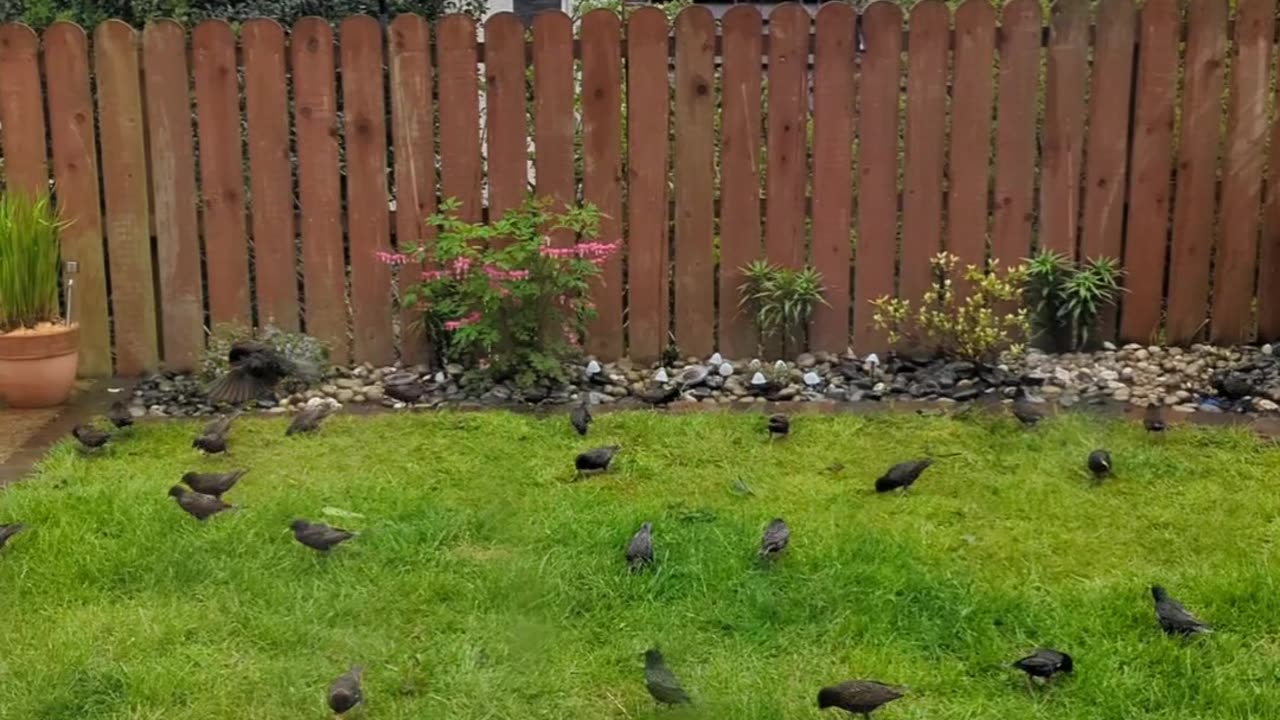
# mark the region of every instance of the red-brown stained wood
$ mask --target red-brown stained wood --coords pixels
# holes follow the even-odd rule
[[[562,12],[539,13],[532,22],[533,42],[534,104],[533,111],[536,185],[535,192],[539,198],[553,200],[552,208],[557,212],[575,203],[575,183],[573,162],[574,140],[573,33],[571,19]],[[555,245],[572,245],[575,239],[568,230],[554,230],[549,233]]]
[[[39,72],[38,39],[28,26],[10,23],[0,25],[0,134],[3,138],[4,178],[7,187],[22,189],[32,196],[49,192],[45,137],[45,121]]]
[[[769,15],[768,103],[767,174],[766,254],[770,261],[787,267],[798,268],[805,264],[807,254],[805,246],[805,201],[808,172],[806,157],[806,121],[808,101],[808,83],[806,69],[811,18],[807,10],[798,4],[788,3],[776,7]]]
[[[93,38],[100,132],[105,205],[111,280],[111,300],[114,322],[117,375],[135,376],[156,370],[159,364],[154,291],[150,247],[149,211],[145,139],[137,39],[135,31],[123,22],[112,20],[98,25]]]
[[[419,16],[406,14],[397,17],[389,26],[389,61],[391,116],[395,166],[396,238],[398,247],[402,252],[412,250],[431,239],[431,230],[424,221],[436,208],[436,179],[433,141],[432,78],[429,24]],[[423,363],[431,356],[428,342],[419,322],[423,313],[415,307],[404,307],[400,314],[400,355],[405,364]],[[422,265],[415,261],[400,267],[399,284],[402,294],[419,282]]]
[[[1039,222],[1039,244],[1074,259],[1077,254],[1077,226],[1080,210],[1080,185],[1084,132],[1084,98],[1088,68],[1089,36],[1089,0],[1058,0],[1053,7],[1047,56],[1047,78],[1041,164],[1041,192]]]
[[[485,24],[485,98],[488,175],[488,207],[491,220],[501,218],[506,211],[520,206],[529,192],[529,151],[527,137],[527,104],[525,62],[525,27],[517,15],[503,12],[490,17]],[[588,37],[584,29],[584,44]]]
[[[762,256],[761,220],[760,216],[762,140],[761,100],[762,68],[758,60],[762,55],[763,20],[758,10],[750,5],[734,5],[722,18],[723,51],[720,159],[720,219],[719,349],[726,356],[734,359],[758,352],[757,335],[748,311],[740,305],[739,285],[744,281],[739,269]]]
[[[61,255],[64,260],[77,262],[70,312],[72,320],[80,325],[79,375],[98,378],[113,374],[106,285],[106,271],[98,177],[97,148],[88,55],[88,41],[83,29],[71,23],[58,22],[51,25],[44,34],[44,59],[48,88],[49,126],[52,143],[52,164],[58,210],[68,224],[61,235]]]
[[[295,129],[298,160],[298,190],[300,205],[304,284],[304,316],[306,332],[329,345],[333,362],[341,364],[350,360],[350,350],[347,335],[346,297],[341,208],[333,34],[328,22],[319,18],[302,18],[295,23],[291,36],[291,57],[294,83]]]
[[[628,132],[628,275],[629,303],[628,322],[629,356],[637,362],[646,363],[657,359],[667,344],[669,323],[667,285],[667,166],[668,128],[667,23],[665,14],[660,8],[644,5],[629,15],[627,23],[628,58],[627,62]]]
[[[913,6],[909,20],[909,40],[905,145],[905,187],[904,191],[902,257],[899,296],[917,303],[932,283],[932,270],[927,260],[941,251],[942,209],[943,190],[942,179],[945,155],[946,88],[950,17],[947,7],[941,0],[923,0]]]
[[[1161,321],[1171,185],[1172,148],[1171,139],[1178,79],[1179,13],[1177,0],[1147,0],[1141,12],[1139,37],[1140,45],[1134,103],[1133,140],[1124,266],[1130,270],[1123,279],[1127,292],[1122,296],[1121,339],[1130,342],[1150,343],[1155,341]]]
[[[713,246],[714,223],[713,198],[714,194],[713,161],[714,70],[713,63],[715,23],[710,11],[703,7],[693,6],[682,11],[675,21],[675,132],[673,189],[675,194],[675,326],[677,343],[684,354],[702,357],[710,354],[714,347],[715,299]]]
[[[902,12],[895,3],[876,2],[867,7],[862,19],[866,49],[862,57],[859,81],[858,236],[855,268],[853,322],[853,348],[859,355],[887,348],[887,336],[872,325],[873,301],[895,293],[894,272],[897,228],[897,166]]]
[[[967,0],[955,12],[955,28],[954,91],[952,99],[947,236],[947,250],[959,257],[962,265],[984,266],[986,257],[988,206],[994,93],[992,68],[994,59],[996,29],[996,12],[988,0]]]
[[[1262,236],[1259,251],[1258,326],[1259,341],[1270,342],[1280,337],[1280,280],[1280,222],[1280,120],[1272,123],[1270,138],[1266,191],[1263,201],[1262,224]],[[1272,107],[1280,107],[1280,86],[1277,86]]]
[[[833,352],[843,351],[849,345],[849,325],[852,200],[852,141],[855,83],[855,13],[851,5],[831,2],[820,9],[815,20],[816,36],[814,82],[813,197],[813,265],[822,276],[827,305],[819,304],[814,310],[809,336],[811,349]]]
[[[1016,265],[1030,253],[1034,173],[1036,161],[1037,94],[1039,86],[1041,12],[1039,0],[1013,0],[1003,8],[999,49],[998,104],[996,126],[996,183],[992,243],[992,258],[1001,268]]]
[[[1179,143],[1168,305],[1168,341],[1173,344],[1189,343],[1203,332],[1207,315],[1210,259],[1214,240],[1214,201],[1220,133],[1228,12],[1226,0],[1191,0],[1187,14],[1188,36],[1184,58],[1181,137]]]
[[[245,202],[235,38],[233,30],[225,21],[209,20],[198,25],[192,33],[192,42],[202,198],[210,315],[214,326],[225,322],[247,327],[251,323],[250,290],[245,219]]]
[[[1268,120],[1267,97],[1271,64],[1271,45],[1276,25],[1276,5],[1274,0],[1241,0],[1236,8],[1235,35],[1231,65],[1232,83],[1223,171],[1222,202],[1222,235],[1214,265],[1211,340],[1219,344],[1238,344],[1251,340],[1254,278],[1258,244],[1259,212]],[[1276,277],[1263,277],[1261,283],[1276,282]]]
[[[295,221],[288,107],[285,78],[287,65],[284,32],[279,24],[270,19],[254,19],[242,25],[241,40],[243,49],[254,254],[257,310],[261,323],[296,332],[299,326],[299,317],[295,246]]]
[[[143,33],[143,63],[157,254],[159,288],[163,300],[159,307],[165,366],[169,370],[189,371],[198,367],[204,346],[204,307],[200,260],[199,225],[196,204],[195,158],[193,144],[192,112],[185,29],[173,21],[159,21],[148,25]]]
[[[622,233],[621,95],[622,88],[621,27],[618,16],[610,10],[601,8],[586,14],[582,21],[583,198],[601,211],[600,239],[605,242],[619,241]],[[587,351],[606,360],[622,357],[624,349],[622,255],[620,250],[607,260],[600,275],[592,284],[591,294],[598,313],[587,330]]]
[[[466,15],[454,14],[441,19],[436,27],[439,96],[440,155],[443,199],[456,199],[460,204],[457,212],[461,219],[473,222],[481,220],[481,176],[476,34],[476,26],[473,19]]]
[[[375,255],[391,251],[388,209],[386,128],[384,103],[382,30],[377,20],[370,16],[354,15],[343,21],[340,28],[341,67],[347,169],[348,231],[351,272],[351,299],[353,323],[353,358],[358,361],[387,366],[395,361],[395,353],[391,322],[390,268]]]

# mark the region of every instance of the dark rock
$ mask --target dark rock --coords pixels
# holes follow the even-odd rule
[[[959,402],[964,402],[973,400],[979,397],[981,393],[977,387],[970,386],[962,389],[957,389],[950,394],[951,398]]]

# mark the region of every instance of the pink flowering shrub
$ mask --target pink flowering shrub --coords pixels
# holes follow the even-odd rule
[[[530,200],[491,223],[469,223],[457,218],[457,202],[449,201],[425,221],[437,230],[434,241],[403,254],[378,253],[379,260],[395,267],[417,260],[427,269],[421,272],[420,282],[404,293],[404,305],[423,309],[425,325],[437,347],[444,350],[446,358],[482,366],[499,379],[514,379],[523,386],[560,377],[563,360],[579,351],[583,330],[596,311],[588,295],[589,283],[620,246],[619,242],[598,242],[599,212],[589,205],[555,214],[547,201]],[[547,233],[560,229],[579,239],[576,245],[553,247]]]

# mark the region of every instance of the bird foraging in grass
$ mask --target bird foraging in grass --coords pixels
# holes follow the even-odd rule
[[[1165,419],[1163,406],[1154,402],[1149,402],[1144,413],[1143,425],[1148,432],[1157,433],[1163,433],[1167,428],[1167,424]]]
[[[593,420],[588,404],[588,400],[584,399],[582,403],[572,409],[569,416],[571,424],[575,430],[580,436],[586,436],[589,426]]]
[[[188,472],[183,475],[181,482],[197,493],[219,497],[230,490],[249,471],[241,469],[222,473],[204,473]]]
[[[618,444],[589,450],[580,454],[575,458],[575,470],[581,475],[605,472],[609,469],[612,460],[621,448]]]
[[[1011,409],[1014,416],[1023,426],[1034,427],[1049,414],[1044,402],[1035,402],[1021,389],[1019,397],[1013,401]]]
[[[296,540],[303,545],[320,552],[327,552],[334,547],[355,537],[358,533],[320,523],[311,523],[300,519],[296,519],[291,522],[290,527]]]
[[[324,404],[306,407],[295,416],[286,431],[286,436],[302,433],[310,433],[318,430],[323,420],[336,411],[333,406]]]
[[[127,406],[121,401],[115,401],[111,406],[106,416],[113,426],[118,429],[122,429],[130,427],[135,423],[134,419]]]
[[[1095,480],[1103,480],[1111,474],[1112,470],[1112,461],[1110,453],[1104,449],[1096,449],[1089,454],[1087,461],[1087,467],[1092,474]]]
[[[228,504],[218,497],[190,491],[180,485],[171,486],[168,494],[175,499],[180,508],[201,522],[223,511],[235,509],[235,506]]]
[[[192,447],[209,454],[227,453],[228,447],[227,437],[232,423],[241,414],[237,412],[216,419],[207,424],[200,435],[193,440]]]
[[[0,524],[0,549],[2,549],[12,537],[26,529],[26,525],[22,523],[15,523],[11,524]]]
[[[1046,682],[1051,681],[1054,676],[1060,673],[1072,673],[1074,669],[1073,661],[1070,655],[1059,651],[1047,648],[1040,648],[1035,650],[1029,655],[1014,662],[1011,666],[1026,673],[1028,689],[1032,688],[1032,678],[1038,678]]]
[[[769,417],[767,421],[767,427],[770,440],[788,436],[790,429],[790,420],[786,415],[780,414],[774,414]]]
[[[652,542],[652,522],[644,522],[639,530],[634,534],[629,543],[625,554],[628,565],[632,573],[641,571],[647,566],[653,563],[654,558]]]
[[[80,444],[83,450],[88,451],[100,449],[106,445],[110,439],[110,435],[106,432],[99,429],[91,425],[85,425],[81,424],[74,427],[71,433]]]
[[[206,395],[211,402],[238,405],[271,393],[280,380],[290,376],[307,377],[315,375],[315,370],[310,365],[293,361],[274,349],[264,344],[251,341],[243,341],[232,344],[228,356],[230,369],[207,388]]]
[[[397,401],[407,404],[413,404],[418,402],[427,392],[426,388],[421,382],[414,381],[410,382],[385,385],[384,390],[385,396]]]
[[[876,480],[875,489],[877,493],[883,493],[898,489],[905,490],[914,484],[924,471],[933,464],[933,459],[925,459],[897,463]]]
[[[788,546],[790,533],[787,523],[781,518],[774,518],[766,527],[763,533],[759,554],[760,560],[768,561],[780,555]]]
[[[332,682],[328,691],[327,698],[328,705],[333,712],[339,716],[349,711],[361,703],[363,699],[361,684],[362,668],[357,665]]]
[[[859,714],[866,718],[870,718],[871,713],[885,704],[905,696],[905,689],[870,680],[850,680],[839,684],[822,688],[818,695],[818,709],[838,708],[852,714]]]
[[[674,673],[666,666],[663,656],[658,649],[650,649],[645,652],[645,672],[646,688],[656,702],[666,705],[674,705],[689,704],[693,701],[683,688]]]
[[[1168,635],[1186,637],[1213,632],[1212,627],[1197,618],[1186,610],[1182,604],[1169,596],[1166,590],[1162,586],[1152,585],[1151,592],[1154,600],[1156,613],[1159,624],[1163,631]]]

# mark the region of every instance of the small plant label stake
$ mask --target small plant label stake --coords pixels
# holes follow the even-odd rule
[[[64,263],[64,274],[66,277],[66,288],[65,292],[66,302],[66,324],[69,325],[73,323],[73,301],[74,276],[78,271],[78,261],[69,260]]]

